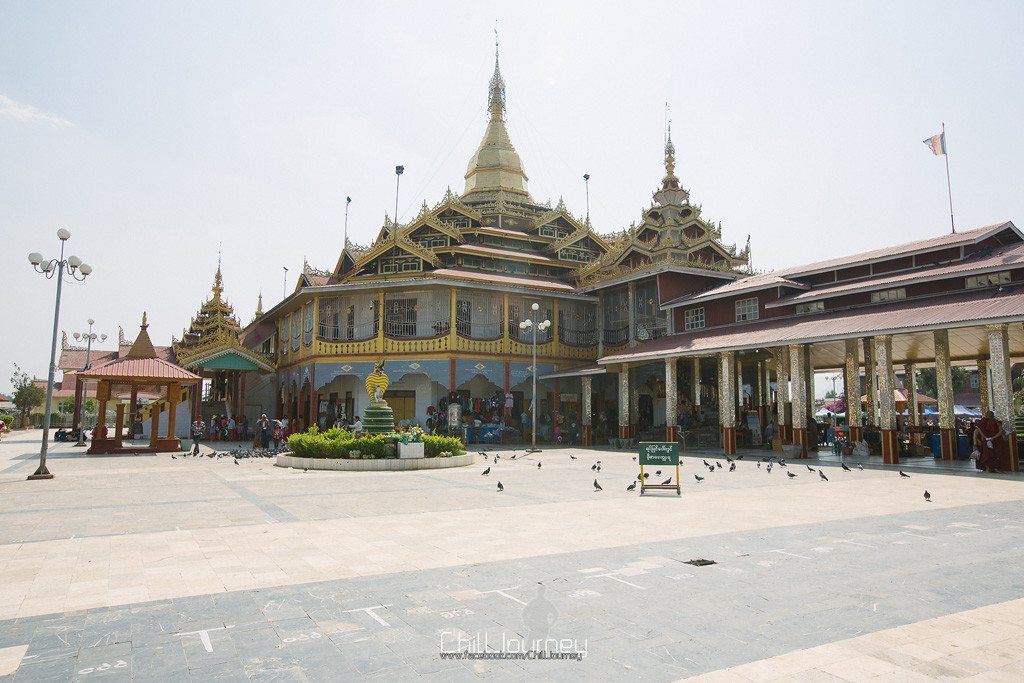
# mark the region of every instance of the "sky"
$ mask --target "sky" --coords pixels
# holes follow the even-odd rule
[[[508,126],[537,201],[562,197],[574,215],[586,213],[583,173],[589,173],[591,222],[600,233],[620,230],[639,219],[662,175],[665,102],[669,102],[679,176],[708,220],[721,221],[726,243],[751,241],[753,267],[768,270],[931,236],[950,230],[945,165],[921,143],[946,125],[956,225],[964,229],[1009,219],[1024,227],[1024,112],[1023,2],[632,2],[609,8],[592,2],[359,3],[209,2],[0,2],[0,290],[4,293],[0,347],[0,391],[7,391],[14,362],[41,378],[46,377],[56,284],[33,271],[27,253],[58,254],[57,228],[71,230],[68,250],[94,266],[93,276],[64,287],[59,328],[71,334],[95,318],[94,332],[134,337],[144,309],[157,345],[179,334],[207,297],[220,253],[227,296],[244,324],[251,320],[260,291],[267,309],[282,298],[285,266],[291,291],[305,258],[315,267],[333,268],[342,245],[345,197],[350,195],[349,236],[356,243],[370,243],[395,205],[394,165],[403,164],[398,219],[410,220],[424,201],[434,205],[449,187],[461,194],[466,165],[483,135],[497,21],[508,104]]]

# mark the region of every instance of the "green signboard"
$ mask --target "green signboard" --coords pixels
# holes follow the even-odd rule
[[[639,447],[639,459],[640,465],[653,466],[675,466],[679,464],[679,451],[680,447],[679,443],[667,442],[640,442]]]

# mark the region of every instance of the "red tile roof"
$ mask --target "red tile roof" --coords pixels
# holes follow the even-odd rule
[[[137,358],[126,357],[108,361],[99,365],[94,365],[90,370],[79,373],[80,377],[92,379],[138,380],[194,382],[200,381],[200,377],[174,364],[159,358]]]
[[[663,337],[599,359],[601,364],[654,360],[674,356],[708,354],[724,351],[750,349],[907,331],[972,326],[982,322],[1011,321],[1024,320],[1024,288],[1013,286],[1000,295],[987,290],[952,296],[948,295],[925,300],[904,300],[894,304],[872,306],[840,312],[835,311],[814,315],[773,319],[725,326]]]

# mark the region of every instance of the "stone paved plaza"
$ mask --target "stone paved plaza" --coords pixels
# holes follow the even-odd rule
[[[391,680],[674,680],[695,676],[718,680],[1021,680],[1024,676],[1024,478],[907,467],[908,479],[876,466],[844,472],[835,461],[822,464],[828,483],[797,461],[767,473],[751,452],[730,471],[707,472],[700,460],[722,460],[709,453],[683,457],[683,495],[626,492],[638,469],[629,452],[562,448],[497,461],[448,470],[392,473],[307,472],[273,467],[273,461],[157,456],[92,457],[61,443],[51,453],[52,481],[25,481],[35,465],[38,432],[6,436],[0,447],[0,673],[14,680],[349,680],[363,676]],[[553,619],[547,636],[581,659],[444,659],[441,653],[467,644],[482,651],[514,653],[518,640],[539,636]]]

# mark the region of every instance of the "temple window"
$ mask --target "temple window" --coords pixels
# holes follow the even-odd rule
[[[703,329],[706,324],[705,311],[704,307],[695,308],[686,310],[684,314],[684,329],[688,331],[698,329]]]
[[[796,305],[796,314],[799,315],[813,314],[824,310],[824,302],[820,301],[798,304]]]
[[[874,303],[901,300],[906,298],[906,292],[905,288],[899,288],[897,289],[886,290],[871,293],[871,302]]]
[[[735,302],[735,318],[737,322],[756,320],[759,318],[759,305],[758,298],[753,298],[743,299]]]
[[[966,278],[966,288],[970,289],[1009,284],[1011,281],[1011,276],[1009,271],[1003,271],[1003,272],[983,274]]]

